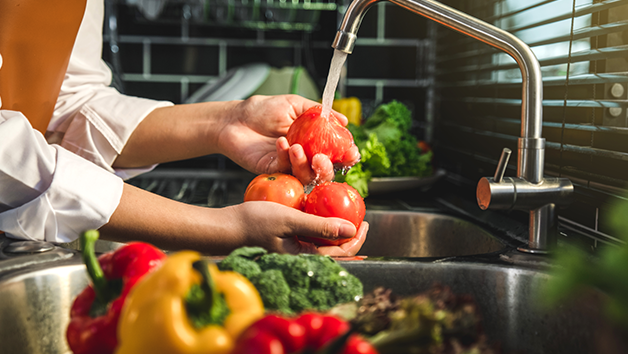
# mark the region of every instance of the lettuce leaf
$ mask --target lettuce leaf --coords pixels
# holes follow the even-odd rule
[[[336,180],[340,182],[346,182],[357,190],[365,198],[368,194],[368,182],[374,177],[428,176],[432,174],[431,162],[432,158],[432,152],[423,153],[418,146],[418,140],[409,131],[412,124],[412,115],[410,110],[402,103],[394,100],[389,103],[380,105],[361,127],[350,123],[347,127],[351,132],[358,147],[361,155],[361,161],[344,175],[337,173]]]

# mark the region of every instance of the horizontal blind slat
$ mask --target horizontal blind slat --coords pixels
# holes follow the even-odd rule
[[[607,24],[582,28],[574,31],[573,40],[577,40],[619,32],[628,30],[628,20]],[[486,48],[477,49],[445,57],[441,59],[443,62],[455,60],[475,58],[485,56],[492,55],[499,52],[497,49],[487,46]],[[571,40],[571,36],[569,33],[539,41],[526,43],[531,47],[539,46],[563,42]]]
[[[558,0],[545,0],[540,2],[523,8],[518,10],[516,10],[502,14],[497,15],[489,17],[484,20],[487,22],[491,22],[513,16],[538,7],[541,6],[557,1]]]
[[[565,106],[570,107],[597,108],[610,108],[617,107],[624,108],[628,107],[628,100],[567,100],[566,102],[563,100],[543,100],[543,107],[561,107]],[[495,104],[508,105],[521,106],[521,99],[496,98],[476,97],[460,97],[448,98],[444,97],[443,100],[446,101],[483,104]]]
[[[563,150],[598,157],[604,157],[622,161],[628,161],[628,153],[602,149],[584,146],[580,146],[568,144],[561,144],[556,142],[546,141],[545,146],[546,149]],[[443,124],[449,127],[472,134],[481,135],[487,137],[491,137],[513,142],[517,142],[520,137],[518,136],[478,129],[472,127],[464,126],[450,122],[443,122]]]
[[[589,186],[594,185],[604,193],[614,195],[612,194],[618,191],[622,192],[626,189],[604,185],[600,185],[591,181],[602,181],[612,185],[621,186],[625,186],[624,181],[602,175],[579,170],[570,166],[560,166],[545,162],[546,175],[557,175],[557,171],[561,170],[562,172],[561,176],[570,178],[574,184],[584,188],[585,186],[589,189],[595,190]],[[498,161],[493,157],[489,157],[478,154],[471,150],[466,149],[464,150],[456,147],[443,145],[438,148],[455,152],[469,157],[474,160],[490,164],[496,166]],[[587,178],[587,181],[582,181],[582,184],[575,180],[579,178]],[[509,165],[510,170],[515,170],[514,165],[515,162],[511,162]]]
[[[584,61],[599,60],[613,58],[619,58],[628,56],[628,45],[620,45],[622,46],[606,47],[598,49],[594,49],[577,52],[572,53],[570,58],[568,54],[539,60],[540,66],[546,66],[564,64],[569,61],[572,63]],[[520,67],[518,65],[515,61],[514,63],[494,64],[493,63],[487,64],[465,66],[447,70],[437,70],[437,75],[443,75],[455,73],[474,72],[480,72],[502,70],[516,69]]]
[[[586,74],[569,77],[569,85],[582,85],[593,84],[616,83],[624,83],[628,82],[628,73],[614,73],[610,74]],[[509,88],[520,87],[522,83],[521,79],[516,79],[512,80],[502,80],[498,81],[492,80],[472,80],[447,82],[437,85],[440,87],[467,87],[490,86],[496,86],[500,88]],[[561,86],[565,84],[566,77],[551,77],[543,79],[543,86]]]
[[[582,124],[565,123],[564,125],[565,129],[594,132],[614,134],[623,135],[628,135],[628,127],[599,126],[598,125]],[[470,115],[468,118],[470,119],[479,118],[516,125],[521,125],[521,120],[519,119],[502,117],[487,115],[478,116]],[[562,128],[563,124],[560,123],[544,121],[543,123],[543,127],[556,128]]]
[[[574,17],[578,17],[589,14],[610,9],[619,6],[626,5],[625,0],[608,0],[597,3],[590,5],[584,6],[576,9]],[[516,32],[537,27],[556,22],[566,20],[572,18],[572,12],[567,13],[526,25],[509,29],[507,30],[510,32]]]
[[[575,17],[579,17],[585,15],[614,8],[619,6],[626,5],[625,0],[609,0],[582,7],[576,9]],[[572,13],[570,12],[530,24],[518,27],[508,29],[504,28],[507,32],[513,33],[542,26],[569,19],[572,17]],[[439,46],[438,50],[441,51],[451,50],[453,48],[457,48],[465,44],[476,40],[466,37],[458,37],[458,39],[450,42],[448,45],[444,45]]]

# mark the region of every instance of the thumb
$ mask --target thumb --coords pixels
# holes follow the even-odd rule
[[[329,240],[336,240],[344,238],[353,238],[356,234],[357,230],[354,224],[344,219],[333,217],[322,217],[304,213],[299,213],[302,214],[293,220],[293,232],[300,236],[322,238]]]

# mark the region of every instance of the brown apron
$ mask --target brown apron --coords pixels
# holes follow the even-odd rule
[[[67,68],[72,50],[86,6],[86,0],[0,0],[0,54],[4,60],[0,72],[0,96],[2,103],[1,109],[20,111],[28,118],[32,126],[44,134],[51,119],[53,112]]]

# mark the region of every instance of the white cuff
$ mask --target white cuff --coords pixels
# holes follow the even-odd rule
[[[90,229],[97,229],[106,224],[117,207],[121,198],[123,187],[123,182],[120,178],[85,160],[57,146],[53,146],[57,149],[56,168],[51,185],[43,194],[31,201],[19,207],[0,213],[0,227],[9,237],[54,242],[70,242],[77,238],[83,231]]]
[[[105,88],[94,92],[91,100],[86,103],[73,115],[64,122],[57,126],[56,132],[64,132],[63,139],[60,145],[68,150],[125,179],[130,178],[153,169],[156,165],[133,169],[115,169],[111,166],[122,151],[133,132],[143,120],[147,116],[154,110],[161,107],[172,106],[171,102],[153,100],[123,95],[111,88]]]

